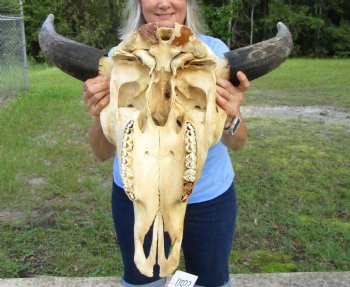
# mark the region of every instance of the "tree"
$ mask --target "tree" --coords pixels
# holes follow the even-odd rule
[[[327,57],[334,56],[339,57],[350,56],[350,0],[331,1],[327,0],[211,0],[199,0],[208,28],[208,34],[224,40],[231,49],[262,41],[275,36],[277,22],[282,21],[290,28],[294,41],[294,47],[293,55],[298,56]],[[26,36],[28,47],[27,52],[39,60],[41,56],[37,37],[41,24],[49,13],[54,13],[56,30],[61,34],[74,40],[107,50],[118,43],[117,31],[120,24],[123,5],[128,0],[105,0],[101,1],[91,0],[24,0]],[[17,5],[17,0],[0,0],[0,10],[2,4]]]
[[[55,15],[55,27],[58,32],[68,38],[99,48],[108,50],[112,47],[119,43],[117,32],[121,19],[121,14],[123,10],[124,1],[118,0],[107,0],[103,1],[85,0],[59,0],[55,1],[43,0],[27,0],[24,4],[27,42],[29,47],[28,52],[37,59],[42,58],[38,41],[38,34],[43,21],[50,13]]]

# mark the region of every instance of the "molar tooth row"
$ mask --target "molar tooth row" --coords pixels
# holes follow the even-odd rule
[[[135,197],[133,193],[133,181],[134,175],[132,169],[132,157],[130,153],[133,149],[133,138],[134,128],[133,130],[134,120],[130,120],[126,126],[124,131],[124,135],[122,144],[121,159],[121,176],[123,180],[124,184],[124,189],[131,201],[135,200]]]
[[[196,177],[196,170],[197,158],[196,154],[197,150],[196,145],[196,135],[195,130],[193,126],[190,122],[186,122],[185,143],[186,156],[185,159],[185,165],[186,169],[183,178],[186,182],[194,182]]]

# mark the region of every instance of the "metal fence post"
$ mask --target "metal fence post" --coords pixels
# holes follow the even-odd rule
[[[21,0],[17,0],[17,6],[16,4],[8,6],[4,5],[0,0],[0,104],[6,98],[24,89],[28,89],[29,85],[28,76],[28,67],[26,49],[26,45],[24,25],[24,18],[23,5]]]
[[[24,27],[24,19],[23,6],[22,1],[19,1],[19,5],[21,21],[21,28],[22,40],[23,48],[22,46],[23,62],[23,66],[24,80],[24,84],[23,88],[25,89],[29,89],[28,72],[27,56],[26,49],[25,28]]]

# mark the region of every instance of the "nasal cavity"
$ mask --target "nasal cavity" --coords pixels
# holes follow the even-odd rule
[[[170,83],[168,82],[164,82],[161,84],[156,84],[153,86],[152,93],[149,103],[150,103],[150,108],[153,121],[153,123],[157,126],[163,126],[166,124],[171,108],[172,101],[171,100],[172,95]]]
[[[173,29],[171,28],[162,28],[158,30],[159,36],[163,41],[167,41],[171,38],[173,31]]]

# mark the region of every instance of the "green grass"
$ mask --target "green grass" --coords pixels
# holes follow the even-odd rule
[[[340,59],[336,60],[330,59],[293,59],[288,60],[275,70],[261,78],[256,80],[251,83],[251,88],[246,94],[246,103],[254,105],[291,105],[295,106],[304,105],[323,105],[332,106],[342,110],[345,108],[350,109],[350,59]]]
[[[56,69],[43,66],[35,66],[30,69],[30,90],[0,107],[0,277],[19,277],[35,275],[82,276],[106,276],[121,275],[123,267],[119,250],[115,242],[110,206],[112,160],[102,163],[96,161],[87,143],[87,132],[92,121],[82,100],[82,83],[65,75]],[[342,126],[299,120],[247,118],[250,133],[248,142],[242,150],[231,154],[236,172],[236,184],[239,207],[238,227],[231,262],[231,273],[309,271],[338,271],[350,269],[350,131]],[[245,101],[245,105],[326,105],[350,111],[349,84],[350,60],[305,60],[293,59],[286,62],[277,70],[253,82]]]
[[[0,122],[2,127],[0,133],[1,142],[0,149],[0,211],[21,212],[20,218],[14,221],[4,220],[0,222],[0,276],[7,277],[26,276],[32,274],[51,274],[71,276],[84,275],[104,275],[113,274],[122,268],[119,252],[115,245],[114,233],[110,212],[110,193],[112,160],[102,164],[96,161],[87,143],[87,132],[92,120],[88,114],[82,100],[82,84],[55,69],[49,68],[32,69],[30,75],[31,89],[16,100],[1,108],[0,113]]]
[[[249,119],[250,139],[244,149],[233,155],[237,174],[236,183],[238,191],[238,200],[240,207],[236,245],[232,258],[233,262],[232,270],[242,272],[293,271],[321,271],[350,270],[350,228],[349,224],[350,214],[350,160],[350,134],[341,127],[298,121]]]
[[[8,99],[9,97],[13,96],[17,93],[24,90],[24,72],[22,67],[18,65],[19,66],[7,67],[0,67],[0,104],[4,101]]]

